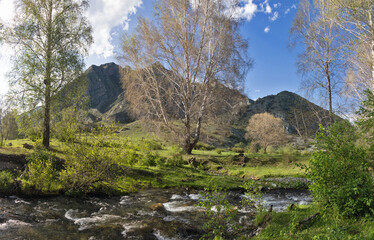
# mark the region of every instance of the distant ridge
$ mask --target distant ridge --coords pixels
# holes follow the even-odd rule
[[[287,91],[283,91],[275,95],[271,95],[258,99],[254,101],[248,98],[237,91],[240,98],[247,99],[241,103],[247,105],[241,107],[241,111],[238,117],[237,124],[243,126],[242,129],[246,126],[250,117],[257,113],[262,113],[267,112],[272,114],[277,117],[281,118],[284,122],[284,126],[289,133],[312,136],[318,129],[318,125],[327,121],[328,112],[324,109],[318,106],[304,98],[294,93]],[[120,66],[114,63],[109,63],[98,66],[94,65],[88,68],[85,73],[88,81],[88,94],[90,98],[90,114],[92,121],[103,121],[110,120],[122,123],[127,123],[137,120],[130,117],[128,104],[125,97],[126,92],[123,90],[120,77]]]

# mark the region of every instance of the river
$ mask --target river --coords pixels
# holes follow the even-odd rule
[[[36,240],[43,239],[54,240],[83,239],[88,240],[111,239],[200,239],[202,232],[201,227],[204,221],[202,209],[196,206],[200,197],[199,192],[177,189],[153,189],[136,192],[125,196],[105,198],[91,197],[80,199],[70,198],[61,196],[48,198],[22,198],[15,196],[0,198],[0,239],[29,239]],[[312,200],[307,191],[273,190],[265,194],[263,201],[265,207],[272,205],[274,211],[284,211],[290,203],[301,204],[309,204]],[[231,203],[238,206],[239,213],[238,220],[243,224],[250,225],[254,217],[250,210],[241,208],[239,202],[243,195],[237,192],[229,192],[228,197]]]

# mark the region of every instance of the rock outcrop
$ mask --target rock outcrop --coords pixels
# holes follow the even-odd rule
[[[88,81],[88,95],[90,100],[89,105],[90,108],[89,113],[89,119],[94,122],[103,121],[110,121],[122,123],[128,123],[134,120],[134,119],[130,117],[124,91],[122,87],[120,73],[121,67],[114,63],[109,63],[98,66],[93,65],[86,70],[85,75]]]

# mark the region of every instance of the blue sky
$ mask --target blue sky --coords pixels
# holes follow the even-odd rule
[[[250,99],[255,99],[272,94],[276,94],[284,90],[299,93],[300,80],[295,65],[297,54],[297,49],[290,50],[287,46],[288,42],[290,28],[297,9],[298,0],[265,0],[252,1],[256,6],[258,11],[244,19],[241,28],[243,36],[249,40],[249,54],[254,61],[254,65],[247,75],[245,81],[245,93]],[[138,8],[137,13],[130,17],[129,27],[128,31],[130,31],[135,27],[138,16],[151,16],[153,12],[153,4],[154,0],[144,0],[142,6]],[[267,13],[266,8],[267,3],[271,9],[271,12]],[[264,11],[261,11],[261,4],[264,4]],[[273,16],[279,15],[276,19]]]
[[[249,39],[249,54],[254,61],[254,66],[249,72],[245,80],[245,92],[249,98],[254,99],[272,94],[276,94],[284,90],[292,91],[297,93],[300,85],[300,78],[297,74],[295,64],[297,54],[296,50],[288,50],[287,45],[289,36],[288,34],[297,9],[298,0],[243,0],[243,8],[241,13],[244,20],[241,31],[245,38]],[[113,61],[116,62],[114,52],[120,45],[120,37],[125,32],[130,32],[135,27],[138,16],[151,17],[153,12],[153,4],[155,0],[91,0],[87,16],[93,26],[94,32],[94,44],[90,49],[90,54],[87,58],[87,67],[93,64],[98,65]],[[8,71],[11,65],[9,60],[10,50],[4,46],[0,46],[0,93],[4,93],[7,89],[6,79],[3,74]],[[12,0],[0,0],[0,18],[4,19],[12,17]]]

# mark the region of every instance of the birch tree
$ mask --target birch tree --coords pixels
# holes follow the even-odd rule
[[[72,81],[81,75],[84,65],[84,61],[83,57],[92,41],[91,32],[91,28],[84,16],[84,12],[88,6],[88,1],[62,0],[16,0],[16,14],[12,23],[5,23],[0,35],[6,44],[12,45],[16,52],[13,58],[13,69],[11,73],[10,85],[12,94],[19,104],[28,109],[33,108],[41,104],[44,110],[43,131],[43,145],[49,148],[50,136],[51,108],[51,102],[59,91],[68,83]]]
[[[295,18],[290,32],[291,42],[291,47],[298,43],[303,47],[303,51],[299,54],[297,64],[298,70],[303,78],[302,88],[313,95],[317,90],[321,96],[327,96],[329,114],[331,123],[333,120],[333,95],[337,96],[340,92],[343,86],[345,73],[347,66],[344,49],[345,45],[340,29],[334,17],[335,13],[335,9],[331,7],[322,0],[302,0]]]
[[[351,41],[349,51],[354,53],[350,59],[351,64],[351,68],[347,76],[347,86],[350,94],[356,96],[361,100],[363,100],[362,90],[368,89],[373,92],[374,90],[374,0],[325,0],[330,6],[339,10],[337,15],[339,26],[349,34]]]
[[[219,83],[231,88],[237,88],[241,86],[244,76],[251,65],[251,61],[247,55],[248,43],[241,36],[239,30],[239,19],[235,19],[235,1],[219,0],[161,0],[156,7],[154,19],[152,22],[143,18],[139,19],[137,28],[133,35],[125,37],[123,44],[123,54],[121,58],[123,62],[131,67],[131,71],[127,68],[123,75],[123,81],[127,97],[135,113],[146,118],[160,122],[180,139],[182,147],[189,155],[199,139],[203,122],[207,117],[207,112],[214,101],[218,98],[224,99],[229,96],[215,95]]]

